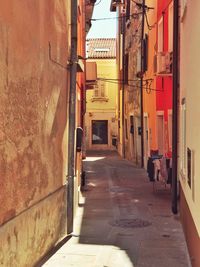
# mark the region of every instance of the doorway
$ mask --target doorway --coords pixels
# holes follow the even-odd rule
[[[108,144],[108,121],[106,120],[92,120],[92,144]]]
[[[157,112],[157,134],[158,148],[159,154],[163,155],[164,153],[164,114],[161,110],[160,112]]]

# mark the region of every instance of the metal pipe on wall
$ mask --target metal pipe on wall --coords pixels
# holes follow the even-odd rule
[[[123,76],[122,93],[122,130],[123,128],[122,135],[122,153],[124,159],[126,157],[125,146],[125,113],[125,101],[124,103],[125,97],[125,36],[126,24],[125,17],[123,17],[122,20],[122,53],[122,63],[123,69],[122,67],[123,72]]]
[[[77,62],[77,0],[71,0],[71,55],[70,62],[71,60],[70,71],[70,81],[69,104],[69,126],[68,149],[68,166],[67,189],[67,233],[69,234],[73,232],[74,202],[74,188],[75,166],[75,141],[76,119],[76,84]]]
[[[140,105],[141,123],[141,166],[143,169],[144,165],[144,127],[143,122],[144,124],[143,111],[143,74],[141,75],[140,84]],[[142,17],[141,40],[141,73],[143,73],[143,56],[144,58],[143,51],[143,45],[144,31],[144,27],[145,9],[145,0],[143,0],[142,3]]]
[[[173,119],[172,132],[172,204],[171,208],[173,213],[176,214],[178,213],[178,206],[177,195],[178,191],[177,178],[178,146],[178,106],[179,94],[178,96],[179,88],[179,0],[174,0],[174,8],[173,15],[174,13],[173,32],[173,41],[174,39],[173,46],[173,114],[172,121]]]

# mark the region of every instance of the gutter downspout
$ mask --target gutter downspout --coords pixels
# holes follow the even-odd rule
[[[143,74],[141,75],[140,84],[140,104],[141,122],[141,168],[145,167],[144,166],[144,129],[143,120],[144,122],[143,115]],[[143,47],[144,29],[144,25],[145,7],[145,0],[143,0],[142,5],[142,21],[141,38],[141,74],[143,71]]]
[[[173,115],[172,120],[173,118],[172,133],[172,204],[171,208],[173,213],[176,214],[178,213],[177,194],[178,193],[177,186],[177,172],[178,144],[177,146],[178,140],[178,105],[179,73],[179,2],[178,0],[174,0],[174,7],[173,14],[174,18],[173,27],[173,41],[174,39],[173,46]]]
[[[125,109],[125,105],[124,101],[125,97],[124,98],[125,88],[125,27],[126,23],[125,21],[125,17],[123,17],[122,20],[122,31],[123,36],[122,45],[122,61],[123,71],[122,76],[123,74],[122,91],[122,127],[123,131],[122,132],[123,136],[122,141],[122,153],[124,159],[125,157],[125,126],[125,121],[124,123],[125,117],[125,113],[124,115]]]
[[[69,104],[69,128],[68,151],[68,162],[67,197],[67,233],[69,234],[73,232],[74,207],[74,188],[75,166],[75,140],[76,118],[76,84],[77,62],[77,0],[71,0],[71,50],[70,81]]]

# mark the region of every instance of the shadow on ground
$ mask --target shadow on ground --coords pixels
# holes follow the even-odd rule
[[[156,191],[153,190],[152,182],[150,183],[144,170],[136,168],[129,162],[120,158],[115,152],[89,152],[87,158],[84,162],[84,169],[86,173],[86,185],[83,194],[83,201],[81,205],[83,211],[80,229],[79,244],[84,244],[94,248],[95,262],[94,266],[137,267],[167,267],[170,265],[176,267],[188,267],[187,254],[183,233],[178,217],[174,217],[170,211],[171,203],[171,196],[170,187],[166,188],[160,183],[156,185]]]
[[[84,162],[84,169],[86,173],[86,185],[80,197],[80,201],[75,222],[74,232],[71,239],[60,248],[43,266],[54,267],[153,267],[189,267],[188,255],[182,229],[178,217],[174,217],[171,211],[171,195],[170,188],[166,188],[161,184],[156,184],[156,191],[153,190],[152,183],[149,182],[145,170],[136,168],[129,162],[120,158],[115,152],[88,152],[87,158]]]

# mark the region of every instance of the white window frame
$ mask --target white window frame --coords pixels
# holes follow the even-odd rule
[[[187,149],[186,136],[186,104],[184,99],[184,103],[181,104],[181,161],[180,163],[181,173],[184,179],[186,177],[187,165],[187,152],[186,147]]]
[[[98,80],[97,82],[97,86],[96,84],[93,92],[93,98],[107,98],[106,93],[106,85],[104,81]]]
[[[168,12],[168,51],[171,52],[173,51],[173,2],[169,5]]]
[[[164,29],[164,23],[163,18],[162,16],[158,22],[158,52],[163,52],[164,42],[164,31],[163,27]]]
[[[163,143],[163,151],[159,151],[159,153],[162,153],[164,156],[165,152],[165,124],[164,111],[160,110],[156,112],[156,123],[157,127],[156,125],[157,133],[157,146],[158,144],[159,133],[158,124],[158,118],[160,115],[163,119],[163,134],[162,132],[163,136],[162,135]],[[159,146],[158,149],[159,150]]]
[[[169,146],[169,150],[172,151],[172,110],[170,110],[172,109],[168,110],[168,132]]]

